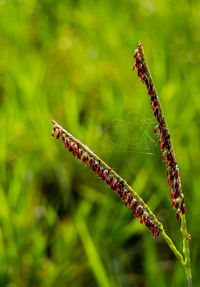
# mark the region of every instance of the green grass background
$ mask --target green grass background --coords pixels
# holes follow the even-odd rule
[[[199,175],[200,103],[200,1],[184,0],[177,1],[167,0],[140,1],[132,0],[101,1],[85,0],[58,1],[42,0],[11,1],[1,0],[0,5],[0,286],[16,287],[35,286],[105,287],[134,286],[186,286],[184,270],[161,237],[157,240],[153,239],[149,231],[134,218],[107,186],[64,149],[61,143],[51,139],[51,117],[88,146],[127,180],[149,205],[181,251],[182,243],[174,212],[171,208],[165,168],[158,148],[153,142],[153,129],[156,124],[150,108],[146,90],[132,70],[134,50],[140,40],[144,46],[146,58],[162,103],[178,160],[186,203],[188,227],[192,237],[191,244],[192,268],[194,286],[199,286],[200,254],[199,236],[200,232],[200,179]]]

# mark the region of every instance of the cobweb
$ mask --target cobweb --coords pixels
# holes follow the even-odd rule
[[[101,129],[100,134],[102,146],[109,152],[113,151],[122,153],[122,152],[139,154],[140,153],[150,156],[154,156],[154,146],[157,145],[154,140],[155,136],[153,133],[154,126],[156,125],[154,117],[149,117],[140,111],[135,111],[127,112],[127,109],[125,113],[122,110],[122,114],[109,122]]]

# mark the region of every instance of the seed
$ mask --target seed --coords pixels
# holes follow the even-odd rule
[[[178,209],[176,213],[176,219],[179,220],[180,216],[180,209]]]
[[[130,205],[130,210],[132,211],[136,209],[137,205],[138,204],[136,199],[133,199],[133,200]]]

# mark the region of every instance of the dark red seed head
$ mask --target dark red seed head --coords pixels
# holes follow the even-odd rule
[[[122,195],[122,190],[119,188],[117,188],[116,192],[120,197],[121,199]]]
[[[148,215],[145,219],[145,224],[147,228],[151,229],[153,225],[150,218],[149,217]]]
[[[176,219],[179,220],[180,216],[180,209],[178,209],[176,213]]]
[[[133,199],[133,198],[132,194],[128,193],[127,196],[125,203],[125,207],[126,206],[129,204],[130,205]],[[126,192],[128,192],[127,189]],[[125,193],[124,194],[125,196]]]
[[[179,191],[175,190],[174,197],[175,199],[179,197],[180,194]]]
[[[175,199],[174,201],[173,199],[173,207],[174,209],[178,209],[179,205],[179,199]]]
[[[99,173],[99,177],[102,177],[103,173],[104,169],[103,171],[103,167],[100,166]]]
[[[107,170],[103,171],[103,172],[101,177],[104,182],[107,176]]]
[[[155,226],[154,226],[152,230],[152,234],[154,238],[158,238],[159,236],[159,232],[160,232],[158,228]]]
[[[182,199],[181,206],[181,210],[182,214],[185,214],[185,205],[183,200]]]
[[[92,168],[94,164],[94,162],[95,162],[93,158],[90,158],[89,163],[89,167]]]
[[[91,167],[93,172],[97,173],[96,172],[98,167],[98,162],[94,160],[93,159],[93,163]]]
[[[81,160],[81,155],[82,157],[80,150],[77,150],[76,153],[77,159]]]
[[[154,133],[157,134],[157,130],[158,126],[157,125],[154,129]]]
[[[86,165],[87,165],[88,159],[88,154],[86,153],[84,153],[82,160],[82,162]]]
[[[68,144],[69,144],[67,139],[66,138],[65,144],[65,148],[68,148]]]
[[[137,205],[137,200],[135,199],[134,198],[130,204],[130,211],[132,211],[136,209]]]
[[[118,184],[119,187],[123,188],[124,184],[124,181],[122,180],[120,180]]]
[[[113,181],[113,177],[111,175],[110,179],[110,183],[111,185]]]
[[[171,199],[174,199],[174,194],[172,190],[170,194]]]
[[[178,209],[179,205],[179,199],[177,199],[179,198],[175,199],[175,208]]]
[[[107,178],[109,175],[109,171],[107,170],[104,171],[104,176]]]
[[[59,129],[57,134],[56,139],[59,139],[62,134],[61,130]]]
[[[127,198],[128,190],[125,188],[123,188],[122,191],[122,199],[123,201]]]
[[[135,215],[137,218],[142,216],[143,212],[143,209],[141,205],[140,205],[136,208]]]
[[[149,80],[146,76],[145,83],[148,88],[149,82]]]
[[[176,172],[176,178],[180,177],[179,176],[179,169],[177,167]]]
[[[115,178],[112,182],[111,188],[112,190],[116,190],[117,188],[117,180]]]
[[[75,144],[74,146],[74,144],[71,140],[68,147],[69,152],[73,152]]]
[[[137,49],[135,49],[133,57],[136,58],[139,54],[139,50]]]

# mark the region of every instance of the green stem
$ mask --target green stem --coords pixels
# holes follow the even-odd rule
[[[187,277],[188,287],[192,287],[192,278],[191,274],[187,274]]]
[[[184,267],[187,275],[188,285],[190,287],[192,286],[191,265],[189,242],[190,236],[187,231],[187,227],[185,214],[181,213],[180,212],[181,222],[181,226],[180,230],[182,235],[183,241],[183,247],[184,259],[182,256],[177,250],[174,245],[170,238],[166,235],[164,231],[161,232],[165,240],[175,255],[180,261]],[[146,62],[143,49],[141,43],[139,43],[138,48],[139,53],[141,58],[141,62],[142,64],[145,68],[145,72],[143,72],[147,78],[148,79],[148,83],[152,85],[154,88],[154,92],[157,98],[157,102],[158,110],[163,119],[165,131],[168,135],[169,139],[168,140],[174,160],[175,160],[175,155],[170,138],[169,132],[167,126],[162,108],[156,90],[154,86],[153,80]],[[182,200],[183,196],[181,182],[180,183],[180,200]],[[149,89],[148,92],[149,94]]]
[[[190,251],[189,246],[189,242],[190,236],[187,231],[187,227],[185,214],[181,216],[181,227],[180,229],[182,234],[183,240],[183,252],[185,256],[184,267],[187,275],[188,285],[190,287],[192,286],[191,266]]]
[[[171,239],[165,232],[164,229],[161,233],[164,239],[174,254],[181,263],[183,265],[184,265],[184,261],[183,257],[180,253],[176,248]]]

